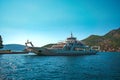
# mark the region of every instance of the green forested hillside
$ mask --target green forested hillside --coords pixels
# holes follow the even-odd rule
[[[101,48],[101,50],[106,51],[120,51],[120,28],[118,29],[116,29],[109,32],[103,36],[93,35],[92,35],[89,37],[83,40],[82,41],[86,44],[92,46],[100,46]]]

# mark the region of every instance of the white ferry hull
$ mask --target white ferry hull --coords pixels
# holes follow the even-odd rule
[[[43,56],[75,56],[88,55],[94,55],[98,52],[96,51],[69,51],[57,50],[59,51],[55,50],[52,50],[44,48],[40,48],[42,49],[34,49],[31,51],[38,55]]]
[[[37,53],[37,55],[42,56],[76,56],[89,55],[95,55],[97,53],[58,53],[60,54],[56,53],[48,53],[50,54],[46,53]]]

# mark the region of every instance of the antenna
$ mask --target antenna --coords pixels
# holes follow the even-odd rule
[[[71,37],[73,37],[72,31],[71,33]]]

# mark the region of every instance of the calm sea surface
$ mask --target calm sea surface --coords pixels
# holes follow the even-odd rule
[[[106,53],[99,53],[96,55],[78,56],[42,56],[38,56],[32,53],[28,54],[6,54],[0,55],[0,80],[120,80],[120,53],[104,52]]]

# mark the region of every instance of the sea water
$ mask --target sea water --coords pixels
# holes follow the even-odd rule
[[[105,53],[100,52],[95,55],[73,56],[38,56],[33,53],[27,54],[0,54],[0,80],[120,80],[120,53],[112,52],[103,52]]]

